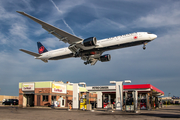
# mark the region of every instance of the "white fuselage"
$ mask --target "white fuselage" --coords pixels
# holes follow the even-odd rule
[[[131,43],[131,45],[126,47],[135,46],[135,43],[138,42],[144,41],[148,42],[153,40],[158,37],[157,36],[157,35],[145,32],[136,32],[138,33],[134,33],[118,36],[114,37],[100,40],[97,41],[97,45],[94,47],[84,47],[83,49],[87,50],[96,49],[100,49],[107,48],[111,46],[116,46]],[[37,59],[44,59],[49,60],[49,59],[61,56],[65,56],[73,53],[68,49],[68,47],[64,48],[63,48],[50,51],[42,54],[42,56],[38,57],[34,57]],[[119,47],[115,48],[118,49],[118,48]]]

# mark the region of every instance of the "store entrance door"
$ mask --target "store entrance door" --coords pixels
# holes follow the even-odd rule
[[[65,107],[65,99],[62,98],[60,102],[61,103],[61,107]]]
[[[31,107],[34,106],[34,94],[29,94],[25,95],[27,96],[27,106]]]
[[[37,95],[37,106],[40,106],[40,95]]]
[[[26,107],[30,107],[34,106],[34,92],[32,91],[25,91],[23,94],[23,106]]]

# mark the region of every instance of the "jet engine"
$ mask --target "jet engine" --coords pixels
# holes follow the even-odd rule
[[[107,54],[100,56],[100,61],[102,62],[106,62],[111,60],[111,55],[110,54]]]
[[[96,45],[97,41],[96,37],[91,37],[83,40],[83,45],[87,47],[94,46]]]

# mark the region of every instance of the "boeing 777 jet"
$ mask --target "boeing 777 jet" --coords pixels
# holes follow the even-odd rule
[[[109,54],[104,54],[103,56],[103,52],[116,49],[128,47],[139,45],[143,44],[143,49],[146,49],[146,44],[151,41],[158,37],[157,36],[157,35],[147,32],[140,32],[132,33],[128,34],[100,40],[97,41],[96,37],[91,37],[84,39],[78,37],[66,32],[47,23],[27,14],[23,12],[17,11],[19,13],[27,17],[40,24],[42,27],[44,29],[65,43],[69,43],[69,47],[57,49],[55,50],[49,51],[39,42],[37,42],[38,49],[39,53],[36,53],[22,49],[19,50],[21,51],[31,55],[35,57],[35,59],[39,59],[47,63],[49,59],[50,60],[58,60],[73,57],[81,57],[81,59],[85,61],[84,64],[86,65],[88,64],[95,65],[98,60],[102,62],[110,61],[111,59],[111,55]]]

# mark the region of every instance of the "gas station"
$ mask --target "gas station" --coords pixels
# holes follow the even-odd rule
[[[139,84],[131,85],[133,84],[124,85],[124,83],[131,83],[131,81],[129,80],[125,80],[123,81],[109,81],[111,82],[109,83],[113,85],[105,86],[86,86],[85,82],[76,83],[72,83],[68,82],[64,83],[62,81],[58,82],[53,81],[35,82],[31,82],[19,83],[19,105],[23,107],[50,106],[58,107],[60,108],[65,107],[73,109],[81,109],[85,110],[100,109],[111,109],[119,111],[135,111],[144,109],[149,110],[149,109],[158,108],[162,107],[162,102],[160,98],[160,97],[164,95],[164,92],[162,91],[150,84]]]
[[[123,81],[111,81],[109,82],[116,85],[112,86],[88,86],[85,88],[89,91],[87,92],[93,92],[97,93],[97,108],[111,108],[116,110],[133,111],[145,109],[149,110],[150,109],[157,108],[161,108],[162,106],[162,102],[160,97],[164,95],[164,92],[158,89],[150,84],[145,84],[127,85],[123,85],[123,83],[131,83],[131,81],[130,80],[127,80]]]

